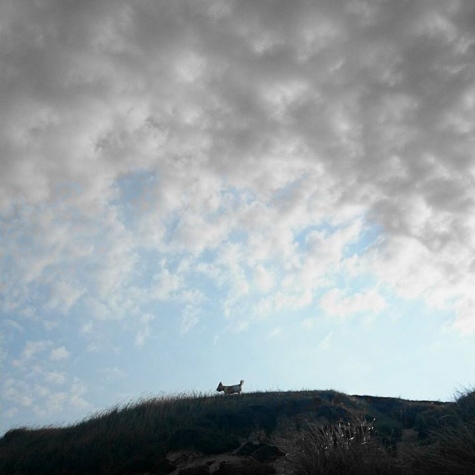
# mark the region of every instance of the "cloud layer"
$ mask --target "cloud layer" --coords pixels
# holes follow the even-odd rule
[[[473,140],[475,129],[475,36],[473,32],[474,5],[468,1],[439,2],[373,1],[322,2],[292,1],[130,1],[64,2],[43,0],[35,2],[3,2],[0,8],[0,161],[0,223],[1,307],[13,325],[43,325],[48,332],[72,318],[91,352],[103,345],[101,329],[110,322],[124,322],[137,348],[143,348],[159,321],[162,325],[172,310],[156,313],[157,306],[172,305],[179,317],[176,334],[198,330],[211,309],[222,316],[228,329],[240,331],[279,312],[313,308],[315,313],[340,318],[383,311],[396,299],[423,299],[429,305],[453,310],[453,324],[461,333],[474,333],[475,237]],[[42,341],[25,344],[17,361],[25,361],[38,351],[49,352],[51,362],[62,363],[72,354],[66,345],[48,346]],[[64,383],[62,373],[52,369],[48,376],[54,384]]]

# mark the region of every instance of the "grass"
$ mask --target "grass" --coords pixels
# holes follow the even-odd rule
[[[313,425],[302,434],[298,445],[299,451],[290,462],[290,472],[296,475],[378,475],[382,474],[389,475],[401,475],[401,468],[397,460],[389,454],[387,450],[381,445],[377,437],[368,436],[363,439],[348,439],[346,431],[349,426],[355,429],[367,427],[359,420],[351,422],[344,426],[337,426],[330,430]]]
[[[219,454],[239,447],[241,438],[247,437],[257,426],[268,433],[274,428],[277,416],[284,409],[285,401],[277,396],[268,399],[263,392],[234,397],[212,396],[194,393],[138,401],[120,408],[116,407],[104,413],[95,414],[89,419],[71,427],[34,429],[22,428],[11,430],[0,441],[0,474],[29,474],[46,473],[51,475],[96,473],[121,474],[131,471],[152,471],[166,474],[169,467],[165,456],[168,451],[187,449],[197,450],[207,454]]]
[[[218,454],[235,450],[254,433],[274,435],[283,427],[292,431],[297,449],[295,456],[288,458],[288,471],[296,475],[377,474],[425,475],[470,473],[475,465],[475,392],[465,391],[452,403],[413,402],[395,398],[379,398],[363,396],[350,396],[330,390],[324,391],[273,392],[251,393],[228,397],[197,393],[179,394],[173,396],[145,399],[93,415],[81,422],[67,427],[17,428],[8,432],[0,440],[0,473],[7,475],[33,474],[64,475],[102,474],[109,475],[143,474],[167,474],[173,469],[166,457],[167,453],[187,449],[209,454]],[[320,429],[324,425],[336,427],[338,422],[346,421],[345,430],[369,426],[376,417],[371,438],[347,440],[338,430],[330,435]],[[403,430],[421,428],[419,440],[409,445],[400,443]]]
[[[475,472],[475,390],[467,390],[458,394],[453,404],[449,405],[446,411],[438,413],[438,417],[431,414],[430,424],[423,445],[406,454],[415,473],[419,475],[431,475],[435,474],[446,475],[456,475]]]

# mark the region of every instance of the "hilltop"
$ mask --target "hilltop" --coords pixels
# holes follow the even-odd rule
[[[475,393],[462,394],[455,402],[413,401],[395,398],[343,394],[334,390],[245,393],[233,396],[197,394],[186,394],[142,400],[93,415],[81,422],[67,427],[19,428],[8,431],[0,441],[0,473],[7,475],[34,474],[62,475],[67,474],[100,474],[117,475],[172,474],[177,475],[294,473],[298,475],[352,473],[425,474],[469,472],[475,463],[475,422]],[[454,469],[437,472],[437,466],[444,463]],[[451,447],[458,450],[457,454],[450,452]]]

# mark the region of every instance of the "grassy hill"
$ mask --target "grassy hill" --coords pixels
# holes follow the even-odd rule
[[[466,392],[450,403],[367,396],[352,396],[330,390],[314,391],[246,393],[234,396],[189,394],[143,400],[121,407],[115,407],[69,427],[21,428],[10,430],[0,440],[0,473],[7,475],[32,474],[58,475],[73,474],[178,474],[185,475],[249,473],[293,473],[297,475],[330,474],[444,474],[475,473],[475,392]]]

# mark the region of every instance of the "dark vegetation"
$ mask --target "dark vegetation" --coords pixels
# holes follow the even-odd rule
[[[0,440],[0,473],[5,475],[38,474],[58,475],[93,474],[121,475],[132,474],[168,474],[177,468],[166,454],[189,449],[207,456],[232,452],[242,455],[253,454],[239,469],[224,464],[216,473],[274,473],[273,467],[257,456],[278,448],[250,444],[250,436],[257,433],[261,439],[271,440],[277,436],[286,438],[294,449],[285,458],[285,472],[297,475],[377,474],[424,475],[475,473],[475,391],[460,394],[453,403],[408,400],[367,396],[350,396],[334,391],[301,391],[251,393],[234,396],[193,394],[148,399],[93,415],[80,423],[68,427],[24,428],[11,429]],[[181,468],[180,473],[209,473],[207,466]]]

